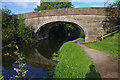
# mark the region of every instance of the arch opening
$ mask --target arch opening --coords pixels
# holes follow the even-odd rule
[[[50,22],[45,24],[41,26],[39,26],[39,28],[37,32],[38,36],[39,36],[39,40],[44,39],[46,39],[51,38],[49,39],[54,38],[65,38],[67,40],[73,40],[80,37],[81,38],[85,39],[85,38],[87,34],[86,35],[86,30],[81,26],[75,23],[67,21],[52,21],[54,22]]]

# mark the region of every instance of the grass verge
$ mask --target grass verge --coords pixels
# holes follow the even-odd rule
[[[54,53],[53,57],[52,59],[60,62],[58,64],[56,67],[54,73],[55,75],[52,77],[57,78],[87,78],[85,79],[90,78],[98,78],[98,79],[100,78],[99,74],[96,70],[96,69],[93,64],[91,60],[88,56],[84,51],[83,48],[75,44],[74,42],[70,41],[63,44],[63,45],[58,52],[58,54]]]
[[[75,42],[81,39],[84,39],[82,38],[78,38],[72,41]]]
[[[117,33],[113,34],[113,35],[108,37],[101,41],[96,43],[88,43],[87,46],[93,48],[97,49],[98,50],[105,51],[111,53],[113,57],[118,57],[118,37],[119,33]]]

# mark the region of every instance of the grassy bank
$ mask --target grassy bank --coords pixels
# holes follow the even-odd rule
[[[88,56],[84,51],[83,48],[70,41],[71,42],[64,43],[63,45],[58,52],[58,54],[54,54],[53,59],[54,60],[60,61],[59,62],[57,66],[56,66],[54,74],[55,74],[54,77],[55,78],[99,78],[98,73],[97,71],[96,73],[96,70],[91,60]]]
[[[90,47],[92,48],[99,49],[97,50],[105,51],[110,53],[115,57],[117,57],[118,53],[118,37],[119,33],[117,33],[113,34],[113,35],[108,37],[101,41],[96,43],[90,43],[86,45]]]
[[[82,38],[78,38],[72,41],[75,42],[81,39],[84,39]]]

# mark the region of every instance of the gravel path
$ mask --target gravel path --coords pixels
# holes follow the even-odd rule
[[[113,59],[109,54],[110,53],[107,53],[94,49],[88,47],[83,44],[76,44],[84,48],[85,52],[89,55],[93,62],[96,68],[99,72],[102,78],[118,78],[118,60]]]

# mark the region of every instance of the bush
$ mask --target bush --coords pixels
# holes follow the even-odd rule
[[[8,43],[18,44],[20,42],[25,42],[32,41],[32,33],[28,27],[28,25],[27,27],[24,23],[24,19],[22,18],[18,19],[17,16],[13,15],[10,15],[11,13],[9,9],[2,9],[2,22],[3,20],[2,25],[2,29],[3,27],[2,32],[2,38],[3,44],[10,44]]]
[[[118,25],[120,25],[120,1],[116,1],[115,3],[109,4],[108,8],[107,6],[107,11],[108,11],[111,18],[113,18],[117,19]]]

